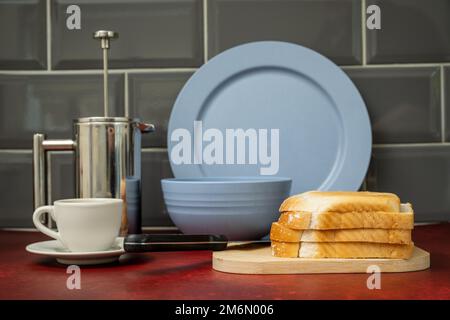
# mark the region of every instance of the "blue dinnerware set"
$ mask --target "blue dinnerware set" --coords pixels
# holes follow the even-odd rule
[[[232,240],[256,240],[268,234],[271,223],[279,217],[278,209],[282,201],[290,195],[312,190],[359,190],[366,173],[371,153],[371,127],[366,107],[357,89],[345,73],[331,61],[313,50],[294,44],[272,41],[265,41],[245,44],[230,49],[214,57],[199,69],[188,81],[179,94],[171,113],[168,129],[168,149],[170,162],[175,178],[161,180],[167,210],[173,222],[183,233],[196,234],[221,234]]]

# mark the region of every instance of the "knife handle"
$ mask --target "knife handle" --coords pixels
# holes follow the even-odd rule
[[[124,240],[124,250],[127,252],[151,252],[174,251],[206,250],[219,251],[226,249],[228,242],[227,237],[220,235],[194,235],[172,234],[130,234]]]

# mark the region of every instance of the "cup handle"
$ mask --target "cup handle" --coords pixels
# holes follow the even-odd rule
[[[43,233],[57,240],[61,241],[61,238],[59,232],[54,231],[42,224],[41,220],[40,219],[41,215],[45,213],[50,213],[50,214],[54,220],[55,217],[54,212],[54,206],[43,206],[36,209],[33,214],[33,222],[37,229]]]

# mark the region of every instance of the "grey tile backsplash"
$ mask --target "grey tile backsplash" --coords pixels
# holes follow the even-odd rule
[[[203,61],[203,43],[202,0],[134,0],[130,1],[88,0],[54,0],[52,4],[51,12],[53,25],[52,30],[52,64],[55,69],[79,69],[100,68],[102,63],[100,45],[91,39],[93,32],[100,29],[111,29],[118,32],[120,41],[115,41],[110,45],[114,48],[110,54],[110,67],[115,68],[165,67],[192,67],[199,66]],[[80,6],[83,24],[81,30],[72,31],[66,28],[66,21],[67,17],[66,8],[73,3]]]
[[[375,4],[379,6],[381,10],[381,30],[367,30],[367,51],[369,63],[437,62],[450,61],[450,1],[446,0],[433,0],[429,1],[419,0],[366,0],[367,5]]]
[[[443,70],[444,86],[444,90],[445,112],[445,123],[447,124],[445,127],[446,131],[445,133],[445,137],[446,141],[450,141],[450,66],[448,67],[444,67]]]
[[[0,227],[31,227],[33,224],[31,219],[31,215],[33,210],[32,193],[32,155],[31,151],[7,152],[0,151],[0,175],[1,179],[0,188],[0,194],[1,204],[0,213]]]
[[[17,148],[32,148],[32,133],[45,133],[51,139],[67,139],[72,138],[72,120],[84,116],[103,116],[103,88],[101,75],[63,75],[59,74],[33,75],[10,75],[0,74],[0,148],[12,149]],[[123,75],[110,75],[110,85],[109,90],[111,115],[123,116],[124,90]]]
[[[177,96],[182,87],[192,74],[192,72],[172,73],[158,72],[152,73],[129,74],[129,112],[130,116],[139,118],[144,121],[153,123],[157,129],[154,133],[148,134],[144,134],[142,138],[142,145],[145,147],[165,147],[167,144],[167,130],[168,122],[171,110]]]
[[[440,71],[439,67],[423,68],[401,68],[362,68],[346,70],[347,73],[358,88],[366,104],[371,119],[374,143],[400,143],[433,142],[441,141],[441,108],[440,85]]]
[[[61,199],[69,199],[75,197],[75,165],[74,152],[70,151],[52,151],[47,155],[48,162],[50,178],[50,187],[51,197],[51,201],[55,201]]]
[[[170,167],[167,151],[164,149],[155,149],[142,152],[142,192],[145,196],[142,197],[142,224],[146,226],[171,226],[173,225],[167,213],[163,199],[160,180],[164,178],[169,178],[173,177]]]
[[[290,0],[268,0],[264,1],[246,0],[210,0],[208,4],[208,29],[209,57],[213,56],[222,51],[240,44],[253,41],[272,40],[286,41],[300,44],[322,53],[338,64],[357,64],[361,62],[361,0],[319,0],[315,1],[305,0],[294,1]]]
[[[450,220],[450,66],[450,1],[446,0],[205,0],[30,0],[14,1],[0,0],[0,39],[3,45],[0,51],[0,179],[0,227],[31,227],[32,195],[32,134],[38,132],[45,133],[50,138],[72,138],[72,120],[79,117],[101,115],[103,110],[101,64],[101,50],[91,34],[97,29],[113,29],[119,33],[119,39],[112,43],[110,66],[114,70],[110,77],[110,107],[112,115],[137,117],[156,125],[157,132],[143,136],[142,166],[143,226],[163,227],[173,226],[164,206],[160,179],[172,176],[166,148],[167,125],[173,104],[182,87],[197,68],[207,60],[230,47],[251,41],[274,40],[294,42],[320,52],[342,67],[358,88],[367,106],[373,129],[373,155],[364,186],[368,190],[396,192],[405,201],[412,201],[416,211],[416,221]],[[72,152],[50,152],[50,195],[52,200],[74,196],[74,161]],[[366,6],[377,4],[381,10],[381,30],[365,29]],[[78,5],[81,10],[81,30],[68,30],[66,25],[68,5]]]
[[[0,54],[0,69],[45,69],[47,65],[47,59],[46,20],[46,0],[23,0],[21,1],[0,1],[0,41],[1,45]]]
[[[368,189],[375,191],[393,192],[398,194],[403,202],[410,202],[414,204],[415,218],[416,221],[439,221],[448,220],[448,209],[450,206],[450,149],[448,145],[442,146],[431,145],[433,146],[414,147],[410,146],[377,148],[373,148],[372,164],[368,174],[367,185]]]

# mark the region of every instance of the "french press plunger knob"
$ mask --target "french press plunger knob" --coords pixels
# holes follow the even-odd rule
[[[104,117],[108,117],[109,112],[108,105],[108,50],[110,47],[110,41],[119,37],[117,32],[106,30],[100,30],[93,33],[93,37],[100,40],[102,51],[103,49],[103,67],[104,89]]]

